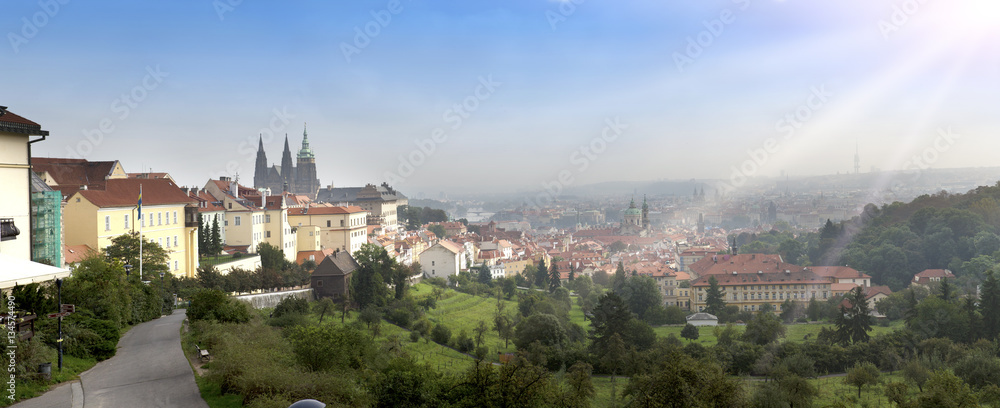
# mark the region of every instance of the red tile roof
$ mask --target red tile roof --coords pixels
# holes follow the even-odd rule
[[[83,159],[32,157],[32,170],[37,173],[48,172],[65,196],[70,195],[82,186],[86,185],[90,189],[103,189],[107,178],[116,166],[117,161],[90,161]]]
[[[742,274],[751,273],[756,273],[760,271],[767,273],[781,272],[788,270],[795,272],[803,270],[801,266],[791,264],[783,262],[779,255],[766,254],[741,254],[736,256],[724,255],[710,256],[703,259],[688,267],[700,275],[723,275],[730,274],[735,271]],[[704,270],[698,271],[694,268],[696,265]]]
[[[927,269],[915,275],[915,278],[932,278],[936,277],[938,278],[945,277],[952,278],[955,276],[949,270],[943,269]]]
[[[7,110],[6,107],[0,106],[0,130],[8,132],[19,133],[33,135],[48,135],[48,131],[41,130],[39,124]]]
[[[137,205],[141,185],[142,190],[142,200],[144,205],[183,204],[193,204],[197,203],[169,179],[112,179],[107,182],[104,190],[81,190],[77,193],[99,207],[129,207]]]

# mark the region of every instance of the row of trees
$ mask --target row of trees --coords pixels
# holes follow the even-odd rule
[[[223,246],[218,218],[213,217],[212,226],[207,228],[200,213],[198,219],[199,226],[198,233],[198,247],[200,256],[216,256],[222,252]]]

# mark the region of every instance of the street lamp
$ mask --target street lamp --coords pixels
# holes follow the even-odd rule
[[[126,264],[124,266],[126,273],[126,277],[130,276],[130,273],[133,267],[131,264]]]

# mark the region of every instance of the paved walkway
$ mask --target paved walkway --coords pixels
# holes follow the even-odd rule
[[[15,408],[58,408],[167,407],[185,407],[208,408],[197,388],[192,370],[181,348],[180,339],[180,327],[185,315],[183,310],[179,310],[170,315],[135,326],[120,340],[116,356],[100,363],[81,375],[81,381],[62,385],[39,397],[16,404]]]

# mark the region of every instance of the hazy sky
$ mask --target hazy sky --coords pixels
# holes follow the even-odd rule
[[[251,185],[258,133],[276,134],[265,145],[270,163],[279,163],[285,132],[297,151],[306,121],[323,185],[357,185],[388,180],[404,191],[540,189],[544,183],[580,184],[616,180],[676,179],[819,174],[853,171],[856,142],[860,145],[862,168],[995,166],[999,127],[1000,49],[997,0],[840,0],[498,1],[295,1],[215,0],[154,2],[45,0],[8,3],[0,21],[7,43],[0,45],[2,104],[51,130],[50,140],[36,145],[35,155],[122,161],[127,171],[168,171],[183,185],[204,185],[209,177],[239,173],[242,182]],[[938,136],[949,128],[956,136]]]

